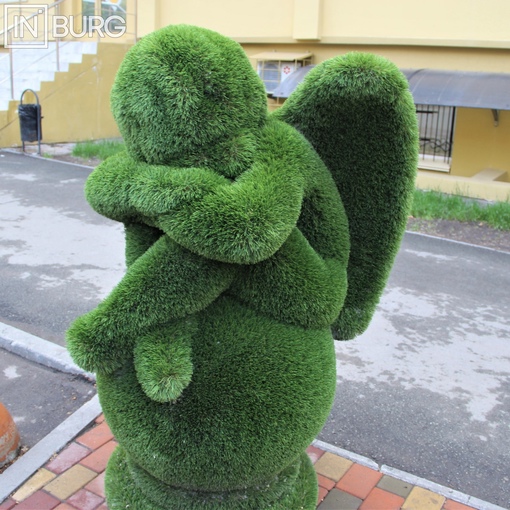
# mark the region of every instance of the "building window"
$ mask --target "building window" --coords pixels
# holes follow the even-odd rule
[[[312,55],[309,53],[304,53],[265,52],[250,57],[256,60],[257,64],[257,72],[264,83],[267,93],[270,94],[297,69],[310,64]]]
[[[98,2],[95,0],[82,0],[83,28],[87,31],[91,30],[94,31],[94,26],[97,26],[97,20],[94,20],[94,15],[99,15],[105,21],[105,30],[107,30],[114,33],[122,29],[126,24],[126,6],[127,0],[102,0]]]
[[[417,114],[419,126],[420,148],[420,167],[436,170],[445,171],[449,171],[451,160],[455,119],[455,107],[447,106],[425,105],[416,105]]]

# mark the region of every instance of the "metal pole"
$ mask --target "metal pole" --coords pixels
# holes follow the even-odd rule
[[[136,43],[138,38],[137,37],[138,28],[137,25],[138,2],[137,0],[133,0],[133,14],[134,22],[133,20],[134,31],[133,29],[134,35],[134,43]],[[128,16],[127,7],[127,3],[126,5],[126,24],[127,22]]]
[[[14,74],[13,61],[13,57],[12,38],[11,31],[9,30],[7,35],[7,39],[8,41],[10,37],[11,38],[9,46],[9,52],[10,74],[10,81],[11,95],[11,99],[14,99]]]
[[[55,33],[56,53],[56,68],[58,73],[60,71],[60,67],[59,48],[59,39],[58,34]],[[60,4],[55,5],[56,14],[59,15],[60,13]]]

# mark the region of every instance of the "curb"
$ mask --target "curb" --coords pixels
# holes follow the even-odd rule
[[[48,461],[55,453],[61,450],[85,428],[101,414],[101,409],[97,394],[91,400],[82,406],[33,447],[24,455],[17,460],[0,475],[0,504],[22,484]]]
[[[313,440],[312,445],[323,450],[340,456],[359,464],[374,470],[379,471],[379,465],[374,461],[368,458],[349,451],[345,450],[341,448],[319,440]]]
[[[95,381],[95,375],[85,371],[78,367],[72,360],[66,348],[45,340],[3,323],[0,323],[0,347],[23,358],[62,372],[79,375],[91,381]]]
[[[431,491],[441,495],[449,499],[463,504],[479,510],[509,510],[505,508],[482,500],[455,490],[405,472],[385,465],[382,465],[379,470],[383,474],[390,476],[411,484]]]
[[[493,248],[488,247],[451,239],[446,238],[423,233],[406,230],[404,234],[408,234],[427,238],[435,240],[439,240],[460,245],[484,250],[498,253],[508,255],[510,255],[510,252]]]
[[[479,499],[450,488],[395,468],[384,465],[379,466],[376,462],[368,458],[319,440],[314,440],[312,445],[317,447],[325,451],[335,454],[359,464],[380,472],[384,475],[387,475],[415,486],[429,490],[446,498],[471,507],[477,510],[509,510],[499,506]]]
[[[19,152],[18,150],[7,148],[1,148],[0,151],[6,152],[10,154],[15,154],[33,158],[46,161],[55,162],[59,163],[87,169],[94,169],[94,166],[85,165],[61,160],[53,158],[47,158],[43,156],[39,156],[38,154],[35,154],[23,152]]]

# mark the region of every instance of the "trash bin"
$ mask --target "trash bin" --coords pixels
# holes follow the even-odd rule
[[[41,112],[41,108],[37,94],[32,89],[26,89],[21,95],[20,102],[18,109],[18,113],[20,124],[20,129],[21,139],[23,143],[23,150],[25,150],[25,142],[32,142],[39,141],[39,155],[40,153],[40,143],[42,139],[42,130],[41,121],[42,117]],[[26,92],[30,92],[36,97],[36,104],[23,104],[23,97]]]

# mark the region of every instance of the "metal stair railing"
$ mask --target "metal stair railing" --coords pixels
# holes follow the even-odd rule
[[[94,6],[94,15],[83,13],[71,13],[71,23],[77,18],[82,26],[79,32],[75,30],[72,23],[71,29],[66,32],[64,41],[56,31],[53,24],[47,21],[55,19],[54,16],[60,16],[60,7],[68,0],[56,0],[41,12],[37,11],[27,16],[21,16],[22,9],[30,8],[31,4],[9,4],[9,9],[19,5],[20,16],[18,21],[6,27],[5,24],[9,21],[5,15],[5,3],[3,14],[4,27],[0,34],[0,41],[9,52],[0,57],[0,61],[8,57],[9,62],[9,72],[7,77],[0,80],[0,88],[9,83],[11,101],[15,98],[15,77],[26,71],[38,62],[55,53],[55,69],[58,73],[61,69],[61,47],[73,41],[78,41],[83,36],[88,35],[88,39],[92,40],[91,36],[95,31],[99,42],[103,36],[94,24],[89,24],[89,20],[93,17],[101,19],[102,7],[111,5],[111,1],[93,0]],[[55,49],[48,52],[43,52],[40,58],[35,59],[22,67],[16,68],[15,63],[14,49],[18,48],[36,47],[48,49],[50,40],[54,45]],[[137,18],[138,0],[133,0],[134,12],[130,13],[123,10],[122,15],[126,28],[121,35],[132,36],[133,43],[137,41]],[[26,28],[34,40],[39,42],[23,45],[18,42],[14,42],[16,35],[22,33]],[[133,26],[133,31],[127,31],[127,26]],[[134,18],[132,23],[128,23],[128,17]],[[43,31],[39,33],[39,26],[45,27]],[[82,30],[85,25],[86,29]]]

